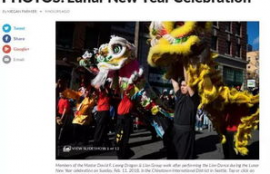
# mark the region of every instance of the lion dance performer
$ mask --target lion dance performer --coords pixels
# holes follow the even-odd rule
[[[246,91],[237,91],[236,89],[225,86],[222,80],[220,72],[215,68],[217,64],[214,60],[217,55],[211,52],[205,40],[204,35],[206,32],[211,31],[211,22],[152,22],[150,26],[151,47],[148,56],[148,62],[151,66],[158,67],[162,67],[167,69],[167,73],[165,74],[165,78],[170,79],[176,79],[182,75],[180,66],[186,68],[187,84],[188,86],[197,91],[200,97],[200,103],[198,107],[206,110],[217,132],[221,135],[225,158],[238,158],[248,154],[248,143],[251,137],[251,131],[257,128],[259,121],[259,109],[257,108],[255,112],[251,111],[253,107],[259,103],[259,96],[250,94]]]
[[[104,44],[100,46],[99,50],[98,61],[98,66],[99,72],[95,79],[92,80],[92,85],[98,88],[104,84],[108,78],[112,79],[113,89],[118,90],[122,97],[117,109],[118,118],[117,116],[116,138],[115,140],[118,147],[119,147],[119,152],[117,150],[118,158],[123,159],[130,157],[132,152],[128,146],[128,142],[131,131],[132,126],[132,122],[131,113],[134,108],[134,104],[140,104],[145,110],[149,111],[154,115],[158,115],[160,114],[167,117],[171,116],[159,105],[157,100],[158,98],[152,91],[150,87],[147,83],[144,77],[142,68],[139,67],[139,64],[134,55],[135,50],[135,46],[127,41],[126,39],[120,37],[112,36],[112,37],[108,44]],[[153,120],[151,124],[155,127],[155,128],[159,136],[162,137],[164,133],[164,129]]]

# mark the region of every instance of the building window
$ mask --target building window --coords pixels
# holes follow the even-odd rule
[[[234,81],[234,73],[233,69],[232,69],[228,67],[224,67],[224,73],[225,81],[232,81],[230,82]]]
[[[211,45],[211,49],[217,51],[217,37],[216,36],[212,36]]]
[[[230,41],[226,41],[226,45],[227,45],[226,49],[226,53],[230,55],[231,55],[231,42]]]
[[[259,69],[256,69],[255,72],[258,77],[259,75]]]
[[[242,45],[238,44],[236,46],[236,55],[237,57],[241,57],[241,46]]]
[[[243,80],[243,71],[241,70],[235,70],[235,82],[238,84],[242,84]]]
[[[231,27],[232,23],[230,22],[226,22],[225,28],[226,26],[225,31],[231,32]]]
[[[243,82],[243,71],[239,69],[236,69],[224,66],[223,69],[224,77],[224,81],[227,85],[232,86],[239,86],[239,85],[241,86]]]
[[[242,23],[238,22],[236,24],[236,34],[239,36],[241,36],[241,24]]]
[[[256,60],[259,60],[259,57],[256,57]]]

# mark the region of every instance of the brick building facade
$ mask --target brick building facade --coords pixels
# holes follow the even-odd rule
[[[213,22],[212,34],[208,36],[209,42],[211,45],[211,50],[219,54],[218,58],[215,59],[219,63],[219,67],[218,67],[223,75],[223,80],[226,85],[233,87],[237,86],[241,86],[242,88],[246,88],[246,68],[247,60],[246,62],[247,42],[247,22]]]

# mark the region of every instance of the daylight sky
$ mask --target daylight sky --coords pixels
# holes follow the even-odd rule
[[[248,38],[248,43],[253,46],[253,50],[259,50],[259,22],[247,22]]]

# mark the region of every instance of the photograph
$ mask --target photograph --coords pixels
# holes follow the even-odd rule
[[[91,160],[153,159],[164,160],[176,159],[187,160],[259,160],[259,144],[260,140],[259,111],[260,76],[259,67],[259,21],[107,21],[55,21],[55,66],[56,70],[55,79],[55,116],[52,120],[55,125],[55,160],[74,160],[78,159]]]

